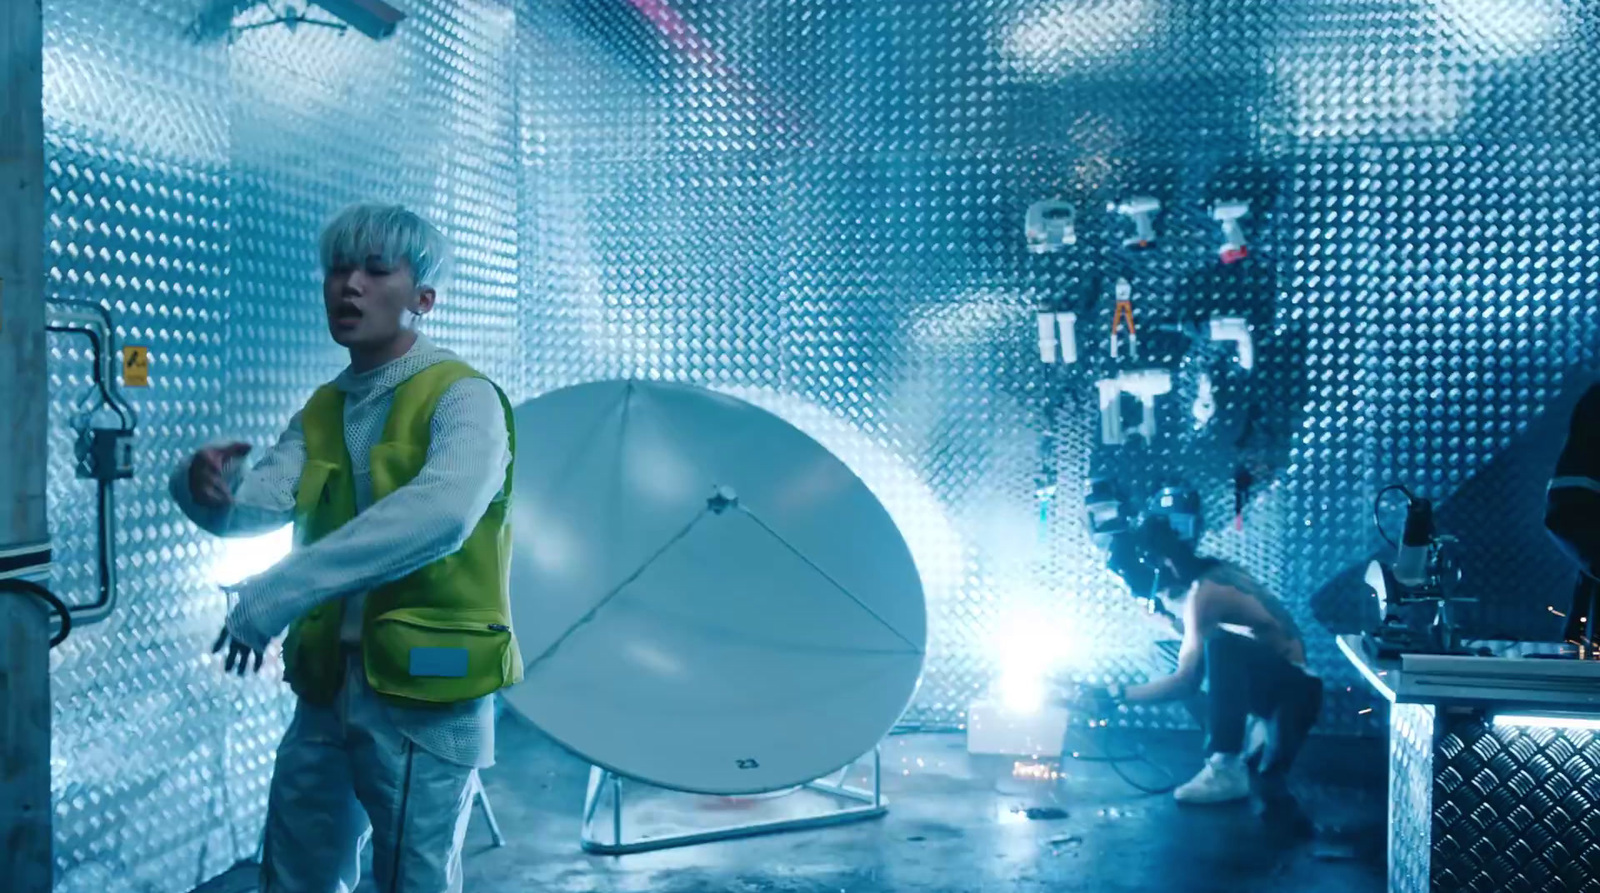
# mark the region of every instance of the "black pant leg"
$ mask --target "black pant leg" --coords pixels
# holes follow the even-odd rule
[[[1208,692],[1208,737],[1206,748],[1208,753],[1237,754],[1242,750],[1247,718],[1251,705],[1252,676],[1255,671],[1245,638],[1232,633],[1218,632],[1208,637],[1205,646],[1205,667]]]
[[[1284,688],[1275,711],[1271,716],[1268,744],[1260,768],[1262,776],[1268,780],[1279,779],[1285,776],[1319,716],[1323,697],[1323,681],[1297,668],[1289,667],[1286,671]]]
[[[1304,695],[1299,689],[1301,681],[1309,677],[1262,643],[1248,636],[1226,631],[1217,631],[1207,638],[1205,660],[1208,691],[1208,738],[1207,749],[1209,753],[1240,753],[1243,749],[1247,718],[1252,715],[1267,718],[1276,717],[1285,701]]]

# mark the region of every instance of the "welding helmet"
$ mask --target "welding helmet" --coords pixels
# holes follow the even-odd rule
[[[1106,554],[1107,567],[1124,580],[1136,598],[1152,598],[1154,593],[1154,566],[1145,560],[1145,550],[1140,546],[1139,517],[1133,503],[1127,499],[1113,481],[1107,478],[1090,480],[1085,500],[1086,522],[1094,546]]]
[[[1200,497],[1195,489],[1186,485],[1170,485],[1161,488],[1150,498],[1142,514],[1143,519],[1164,518],[1179,542],[1193,545],[1198,542],[1202,527]]]
[[[1205,562],[1194,554],[1201,530],[1199,493],[1184,484],[1162,487],[1148,501],[1143,512],[1136,512],[1111,479],[1091,480],[1085,500],[1089,530],[1095,546],[1106,553],[1108,567],[1126,583],[1132,596],[1160,604],[1161,593],[1186,587],[1197,576]]]

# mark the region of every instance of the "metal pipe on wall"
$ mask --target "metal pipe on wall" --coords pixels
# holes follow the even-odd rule
[[[109,312],[100,305],[90,302],[51,300],[49,304],[47,330],[54,332],[85,334],[92,343],[95,385],[107,407],[116,413],[121,424],[117,431],[130,433],[137,423],[137,414],[118,393],[115,383],[113,340],[114,327]],[[110,615],[116,606],[115,500],[112,478],[103,473],[92,473],[97,483],[97,558],[99,586],[97,600],[87,605],[68,607],[74,625],[96,624]]]

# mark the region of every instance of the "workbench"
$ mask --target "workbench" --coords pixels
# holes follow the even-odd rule
[[[1338,647],[1379,695],[1389,701],[1389,779],[1388,890],[1392,893],[1507,893],[1600,890],[1600,661],[1573,659],[1570,648],[1556,643],[1477,641],[1463,644],[1488,650],[1492,656],[1405,654],[1396,659],[1378,659],[1364,645],[1361,635],[1339,636]]]

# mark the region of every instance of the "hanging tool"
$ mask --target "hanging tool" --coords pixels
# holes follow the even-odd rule
[[[1239,220],[1249,214],[1250,204],[1249,200],[1234,200],[1230,201],[1220,201],[1213,206],[1212,217],[1223,225],[1224,243],[1219,251],[1222,263],[1231,264],[1244,259],[1248,254],[1245,238]]]
[[[1118,338],[1118,331],[1121,321],[1126,319],[1130,349],[1130,355],[1133,360],[1138,361],[1138,340],[1134,322],[1131,285],[1125,278],[1119,278],[1115,285],[1115,294],[1116,298],[1110,343],[1110,355],[1114,359],[1119,357]]]
[[[1171,392],[1171,373],[1164,369],[1147,369],[1120,373],[1116,377],[1097,381],[1102,424],[1102,443],[1109,445],[1121,445],[1126,439],[1121,412],[1122,395],[1127,394],[1136,397],[1142,405],[1142,418],[1135,430],[1148,444],[1154,439],[1156,427],[1155,397]]]
[[[1192,410],[1195,421],[1195,430],[1202,430],[1215,415],[1216,405],[1211,378],[1207,372],[1201,372],[1198,379],[1197,388],[1197,397]]]
[[[1037,315],[1040,356],[1043,363],[1054,363],[1059,345],[1061,360],[1065,364],[1073,364],[1077,362],[1075,331],[1076,314],[1071,312],[1041,312]]]
[[[1031,253],[1048,253],[1058,251],[1064,247],[1076,244],[1075,212],[1069,204],[1060,200],[1048,199],[1033,203],[1028,209],[1026,217],[1026,237],[1028,249]]]
[[[1144,196],[1137,196],[1119,203],[1108,203],[1108,211],[1120,214],[1132,220],[1135,227],[1135,235],[1122,240],[1123,247],[1138,250],[1148,249],[1154,246],[1156,239],[1153,222],[1161,207],[1160,201],[1154,197]]]
[[[1238,362],[1242,369],[1249,372],[1253,367],[1253,342],[1248,323],[1241,317],[1215,317],[1210,320],[1208,326],[1211,341],[1230,341],[1236,345]]]
[[[1057,431],[1066,396],[1063,389],[1049,389],[1044,396],[1042,427],[1037,444],[1038,469],[1034,481],[1039,510],[1039,523],[1036,536],[1038,542],[1042,547],[1048,539],[1051,510],[1057,494],[1058,474],[1058,455]]]
[[[1045,543],[1048,537],[1050,511],[1056,494],[1057,489],[1053,473],[1048,469],[1042,469],[1036,481],[1035,495],[1039,505],[1039,525],[1037,532],[1036,541],[1041,544]]]
[[[1236,469],[1234,480],[1235,529],[1242,531],[1244,510],[1249,498],[1251,488],[1253,484],[1253,477],[1247,468],[1241,466]]]

